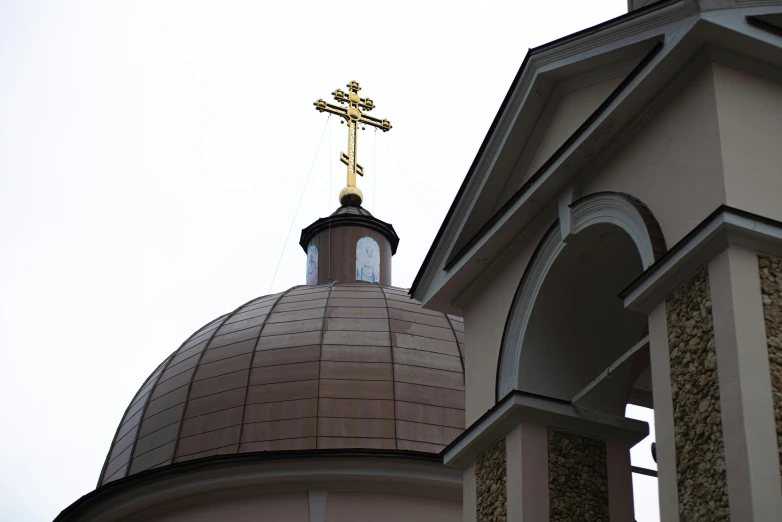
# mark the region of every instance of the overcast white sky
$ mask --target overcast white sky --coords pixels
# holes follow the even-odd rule
[[[93,488],[123,410],[147,375],[195,329],[253,297],[304,283],[305,257],[297,243],[301,228],[334,210],[346,174],[337,157],[347,141],[344,128],[314,110],[312,102],[355,78],[378,106],[372,114],[390,120],[395,128],[384,136],[367,129],[359,136],[359,159],[368,175],[360,181],[367,209],[394,225],[402,240],[394,262],[394,285],[409,286],[528,48],[624,14],[627,0],[381,2],[135,1],[66,1],[0,0],[0,369],[0,520],[45,521]],[[656,490],[645,485],[637,520],[656,520]],[[312,164],[312,174],[296,219],[293,214]],[[273,284],[271,279],[282,253],[282,264]]]

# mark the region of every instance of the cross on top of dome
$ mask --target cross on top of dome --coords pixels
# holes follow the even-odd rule
[[[368,112],[375,108],[374,102],[369,98],[361,98],[358,94],[361,88],[358,82],[352,80],[346,86],[350,92],[346,93],[339,88],[331,93],[340,106],[329,103],[320,98],[314,104],[318,111],[331,113],[341,117],[343,124],[346,120],[348,124],[348,153],[340,152],[340,159],[347,167],[347,186],[340,191],[339,198],[341,205],[353,205],[357,206],[361,204],[363,197],[361,190],[356,185],[356,174],[364,176],[363,167],[356,162],[357,148],[357,128],[359,124],[373,126],[385,132],[393,128],[387,119],[380,119],[364,114],[362,110]]]

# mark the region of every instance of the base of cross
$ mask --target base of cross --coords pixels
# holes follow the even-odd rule
[[[358,187],[352,186],[346,186],[340,191],[339,196],[339,201],[342,206],[360,206],[363,200],[363,196],[362,192]]]

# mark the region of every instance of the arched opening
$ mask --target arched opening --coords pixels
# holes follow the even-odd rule
[[[647,331],[647,319],[645,315],[625,309],[617,294],[644,270],[640,255],[631,237],[615,224],[597,223],[571,237],[552,264],[535,299],[521,345],[518,380],[519,390],[568,401],[574,398],[625,354],[645,338]],[[579,399],[579,404],[606,412],[622,415],[633,384],[630,380],[633,360],[629,360],[609,371],[606,377]],[[640,348],[630,358],[639,354]]]
[[[571,205],[567,212],[560,212],[561,221],[555,222],[539,244],[519,285],[506,323],[497,375],[497,401],[510,396],[515,390],[543,398],[555,409],[554,404],[570,403],[577,418],[600,416],[608,424],[618,417],[627,417],[648,422],[653,433],[632,450],[606,435],[597,435],[597,440],[604,436],[607,467],[613,470],[607,486],[614,492],[614,501],[623,506],[631,494],[636,504],[636,519],[651,522],[659,517],[648,509],[649,501],[657,496],[655,465],[651,464],[650,442],[654,439],[648,327],[647,315],[626,309],[618,294],[666,252],[665,244],[659,225],[644,203],[626,194],[601,193],[587,196]],[[555,428],[548,431],[549,462],[577,462],[589,452],[587,441],[593,432],[586,428],[582,448],[564,450]],[[635,494],[630,493],[635,485],[643,490]],[[549,494],[560,494],[554,487]],[[651,487],[647,479],[655,481]]]

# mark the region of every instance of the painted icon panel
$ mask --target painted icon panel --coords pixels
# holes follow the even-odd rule
[[[363,237],[357,241],[356,256],[356,279],[373,283],[378,283],[380,276],[380,251],[378,243],[370,237]]]
[[[306,285],[318,285],[318,256],[319,252],[317,246],[311,244],[308,249],[306,275]]]

